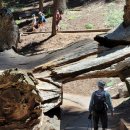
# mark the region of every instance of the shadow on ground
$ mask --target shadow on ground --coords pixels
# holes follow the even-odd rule
[[[52,35],[50,35],[50,36],[43,40],[39,42],[33,42],[29,44],[28,44],[21,49],[18,50],[18,54],[19,53],[23,55],[29,54],[32,55],[37,52],[39,52],[45,50],[43,49],[37,51],[37,47],[45,43],[45,42],[51,38],[52,38]]]

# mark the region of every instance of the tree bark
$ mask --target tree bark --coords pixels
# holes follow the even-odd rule
[[[4,8],[3,7],[3,0],[0,0],[0,9]]]
[[[66,4],[68,2],[65,0],[60,0],[58,4],[58,8],[61,12],[62,11],[63,14],[65,10],[66,10],[67,6]]]
[[[59,0],[53,0],[53,14],[52,27],[52,36],[55,36],[57,34],[56,25],[56,13],[58,8],[58,4]]]
[[[45,130],[42,128],[46,127],[51,127],[49,123],[48,126],[44,125],[47,124],[47,120],[45,116],[45,113],[55,108],[59,107],[62,103],[62,84],[58,82],[53,81],[53,79],[49,78],[43,78],[42,75],[35,75],[35,77],[29,72],[23,70],[15,69],[11,69],[3,72],[0,76],[0,94],[1,92],[0,99],[0,129],[6,130],[10,129],[11,130],[17,129],[24,130]],[[60,128],[60,124],[59,122],[59,126]],[[48,128],[48,130],[50,129],[52,128]]]
[[[0,51],[4,51],[5,49],[9,49],[13,47],[17,48],[17,46],[19,39],[19,31],[18,27],[15,22],[13,18],[13,15],[9,9],[3,8],[1,9],[0,10],[0,14],[2,14],[0,18]]]
[[[126,0],[126,5],[124,7],[124,14],[123,19],[124,17],[124,22],[123,22],[126,28],[127,27],[130,25],[130,0]]]
[[[43,8],[44,0],[39,0],[39,11],[43,12]]]
[[[40,107],[41,97],[39,96],[37,88],[36,89],[37,82],[36,80],[31,73],[26,72],[22,70],[14,69],[10,69],[12,70],[8,70],[4,71],[2,75],[0,75],[0,94],[1,92],[0,99],[0,129],[2,130],[2,129],[6,130],[8,129],[12,130],[15,129],[28,130],[32,130],[35,125],[35,123],[36,123],[40,122],[38,118],[42,111]]]
[[[25,4],[29,1],[25,0],[20,0],[19,3],[21,4]]]

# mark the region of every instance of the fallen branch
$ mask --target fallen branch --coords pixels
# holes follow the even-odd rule
[[[93,32],[91,33],[96,32],[106,32],[110,30],[111,29],[92,29],[88,30],[83,30],[71,31],[72,30],[68,31],[59,31],[56,33],[86,33],[89,32],[89,33]],[[32,34],[45,33],[52,33],[50,32],[46,32],[48,31],[44,32],[23,32],[23,34]]]

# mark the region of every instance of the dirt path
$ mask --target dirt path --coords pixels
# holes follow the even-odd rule
[[[63,113],[61,114],[63,114],[61,122],[61,130],[87,130],[89,124],[88,124],[89,122],[87,118],[88,116],[87,107],[88,109],[88,104],[83,101],[89,102],[88,101],[91,99],[88,97],[79,96],[70,94],[64,94],[64,99],[62,109],[63,109]]]
[[[91,130],[92,122],[87,118],[88,116],[88,106],[90,101],[90,97],[81,96],[77,95],[69,94],[64,94],[64,98],[62,108],[63,112],[62,115],[61,126],[61,130]],[[109,124],[109,128],[106,130],[113,130],[111,129],[113,124],[112,125],[110,121]],[[101,128],[98,129],[101,130]]]

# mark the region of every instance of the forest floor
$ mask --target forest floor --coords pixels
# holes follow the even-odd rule
[[[118,25],[122,22],[123,13],[123,9],[125,4],[125,0],[118,0],[108,3],[103,2],[105,1],[100,0],[99,1],[95,1],[87,2],[85,5],[66,10],[62,17],[63,17],[61,22],[60,23],[60,27],[61,31],[74,30],[72,31],[80,30],[95,29],[108,28],[112,28]],[[48,52],[63,48],[69,44],[77,42],[86,39],[93,39],[97,34],[101,34],[101,31],[100,33],[94,32],[96,33],[59,33],[55,36],[54,37],[50,37],[51,33],[47,33],[47,32],[51,32],[52,17],[49,17],[45,26],[44,30],[46,33],[37,33],[41,31],[36,29],[36,33],[30,34],[25,34],[23,33],[27,31],[27,29],[31,27],[31,24],[23,27],[20,31],[22,35],[21,36],[21,43],[18,44],[18,49],[20,49],[23,54],[29,54],[31,53],[32,55],[40,53]],[[80,81],[76,81],[69,83],[65,84],[64,91],[64,92],[85,95],[90,95],[95,89],[96,88],[92,86],[95,86],[98,79],[85,79],[87,80]],[[111,79],[108,79],[107,82],[111,82]],[[112,82],[116,82],[115,80]],[[47,3],[44,4],[47,5]]]
[[[106,3],[100,0],[101,1],[95,2],[91,2],[79,7],[76,7],[70,10],[66,10],[60,23],[60,31],[64,31],[71,30],[76,31],[76,30],[97,29],[108,28],[112,28],[118,25],[122,22],[123,10],[125,2],[125,0],[119,0],[114,2],[108,3]],[[45,27],[43,31],[46,33],[36,33],[39,32],[41,31],[39,30],[32,34],[24,34],[31,25],[28,25],[20,29],[21,35],[21,43],[18,44],[18,48],[24,53],[22,54],[30,54],[30,50],[32,50],[31,54],[33,55],[35,54],[53,51],[59,49],[63,48],[68,45],[68,44],[77,42],[81,40],[88,39],[93,39],[96,35],[102,33],[59,33],[55,36],[50,38],[51,33],[51,31],[52,17],[48,17],[50,18],[47,18],[47,22]],[[64,85],[63,88],[64,93],[71,94],[78,95],[82,96],[89,97],[96,88],[96,82],[100,79],[85,79],[87,80],[77,81],[71,82]],[[110,78],[108,79],[106,79],[108,78],[102,79],[106,81],[108,86],[113,86],[115,87],[121,82],[120,79],[116,79]],[[115,106],[120,106],[121,103],[127,99],[123,98],[119,100],[113,100],[114,107]],[[115,88],[110,90],[110,94],[114,95],[118,93],[118,90],[119,89]],[[127,113],[126,115],[125,113],[123,117],[123,111],[118,118],[118,119],[122,117],[127,118]],[[68,108],[68,103],[63,103],[62,107],[64,107],[66,112],[66,105]],[[124,108],[125,107],[121,105],[122,110],[121,108],[120,110],[119,108],[120,114],[123,109],[129,111]],[[71,106],[72,101],[69,105]],[[128,104],[125,106],[128,107]],[[66,120],[67,121],[68,117]]]
[[[97,0],[99,1],[94,1],[88,2],[82,6],[76,7],[71,9],[67,9],[62,16],[62,19],[59,25],[60,31],[77,31],[91,29],[99,29],[110,28],[110,29],[118,25],[122,22],[123,16],[123,10],[125,2],[125,0],[120,0],[113,2],[107,3],[101,0]],[[27,25],[20,29],[21,35],[22,33],[21,39],[21,43],[19,43],[18,47],[19,49],[24,48],[26,52],[28,45],[34,45],[35,47],[33,51],[39,52],[40,51],[45,52],[59,49],[64,47],[68,44],[89,38],[93,39],[93,37],[100,33],[67,33],[69,34],[63,33],[57,33],[59,34],[51,38],[49,37],[52,34],[47,32],[51,32],[52,18],[53,17],[48,17],[47,20],[46,24],[44,29],[40,30],[41,29],[37,29],[33,34],[23,34],[31,28],[31,24]],[[38,33],[42,31],[46,32],[45,33]],[[48,11],[45,15],[49,14],[49,9]],[[28,7],[24,8],[26,10],[27,8]],[[34,11],[33,9],[32,14]],[[44,4],[47,5],[47,3]],[[26,19],[25,17],[24,20]]]

